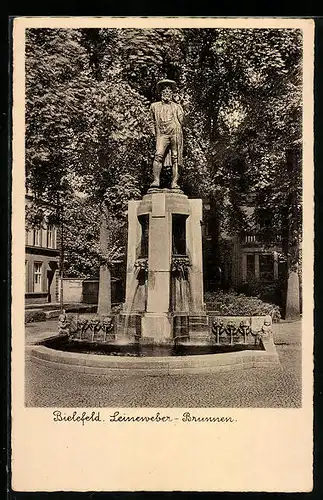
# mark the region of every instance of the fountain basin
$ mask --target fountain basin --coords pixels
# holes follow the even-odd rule
[[[238,352],[247,350],[256,351],[263,351],[264,347],[260,344],[236,344],[232,345],[226,344],[222,345],[188,342],[178,344],[170,343],[166,344],[150,343],[150,344],[138,342],[134,343],[115,341],[103,343],[84,341],[82,340],[68,339],[68,336],[60,336],[40,342],[40,345],[53,349],[66,352],[71,352],[83,354],[92,354],[110,356],[160,357],[175,356],[189,356],[211,354],[220,354]]]
[[[258,366],[268,366],[279,363],[279,359],[275,349],[271,350],[244,350],[211,354],[178,355],[150,356],[137,357],[129,356],[86,354],[53,349],[44,345],[36,345],[29,348],[29,357],[35,363],[61,369],[99,375],[109,375],[113,374],[133,376],[133,375],[154,376],[180,374],[190,374],[205,373],[236,369],[248,369]]]

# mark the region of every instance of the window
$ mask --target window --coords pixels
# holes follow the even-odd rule
[[[36,246],[41,246],[41,229],[34,229],[33,232],[33,245]]]
[[[28,261],[25,261],[25,292],[28,292],[29,291],[28,282]]]
[[[52,226],[48,226],[47,231],[47,247],[50,248],[54,248],[54,230]]]
[[[247,244],[255,244],[257,243],[257,239],[255,234],[248,234],[244,236],[244,243]]]
[[[36,292],[41,292],[42,290],[42,263],[36,262],[34,264],[33,283],[33,291]]]
[[[247,279],[255,278],[255,255],[253,254],[247,254]]]
[[[172,214],[172,251],[173,255],[186,255],[186,220],[187,216],[178,214]]]
[[[258,214],[259,236],[260,239],[262,243],[270,243],[275,240],[275,236],[272,224],[273,220],[273,218],[272,214],[266,211],[263,211]]]
[[[260,254],[259,257],[259,276],[260,280],[267,281],[272,281],[274,278],[274,258],[272,254]]]
[[[149,216],[147,215],[142,215],[138,217],[139,222],[141,226],[141,242],[140,257],[145,258],[149,257],[148,256],[148,250],[149,230]]]
[[[34,238],[33,234],[33,230],[29,230],[27,231],[26,232],[26,245],[33,245]]]

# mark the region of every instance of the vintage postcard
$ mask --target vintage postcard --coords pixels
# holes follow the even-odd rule
[[[309,492],[313,486],[313,192],[313,101],[314,23],[311,19],[194,18],[16,17],[13,23],[12,305],[12,488],[16,491],[148,491]]]

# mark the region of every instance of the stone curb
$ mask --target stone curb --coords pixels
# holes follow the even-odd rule
[[[262,351],[249,353],[245,351],[232,353],[199,355],[178,357],[173,357],[140,358],[136,359],[125,357],[103,356],[88,354],[71,353],[63,351],[58,351],[42,346],[30,346],[27,357],[38,364],[49,366],[66,370],[103,375],[115,374],[159,376],[164,375],[214,372],[224,370],[253,368],[261,365],[265,366],[280,365],[277,352],[270,352]]]

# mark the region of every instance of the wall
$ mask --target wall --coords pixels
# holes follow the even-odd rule
[[[83,303],[92,304],[97,304],[98,302],[99,280],[84,280],[83,282],[82,295],[82,301]]]
[[[47,201],[41,201],[43,211],[45,216],[41,228],[30,228],[25,231],[25,300],[26,304],[39,304],[51,302],[55,304],[58,300],[58,270],[59,253],[57,237],[57,228],[48,223],[48,216],[57,208]],[[32,204],[33,197],[31,193],[26,193],[26,206]],[[36,263],[40,265],[36,274]]]
[[[98,302],[99,280],[94,279],[70,278],[63,278],[63,293],[64,303],[74,303],[97,304]],[[111,282],[111,293],[112,303],[116,303],[122,301],[122,284],[120,280],[112,277]]]
[[[37,303],[56,302],[58,299],[57,278],[58,272],[57,270],[58,264],[57,250],[50,250],[30,248],[26,250],[25,259],[25,299],[26,303]],[[35,292],[34,287],[34,263],[41,263],[41,289]]]
[[[63,293],[64,303],[81,303],[82,301],[82,287],[83,279],[75,278],[64,278],[63,281]]]

